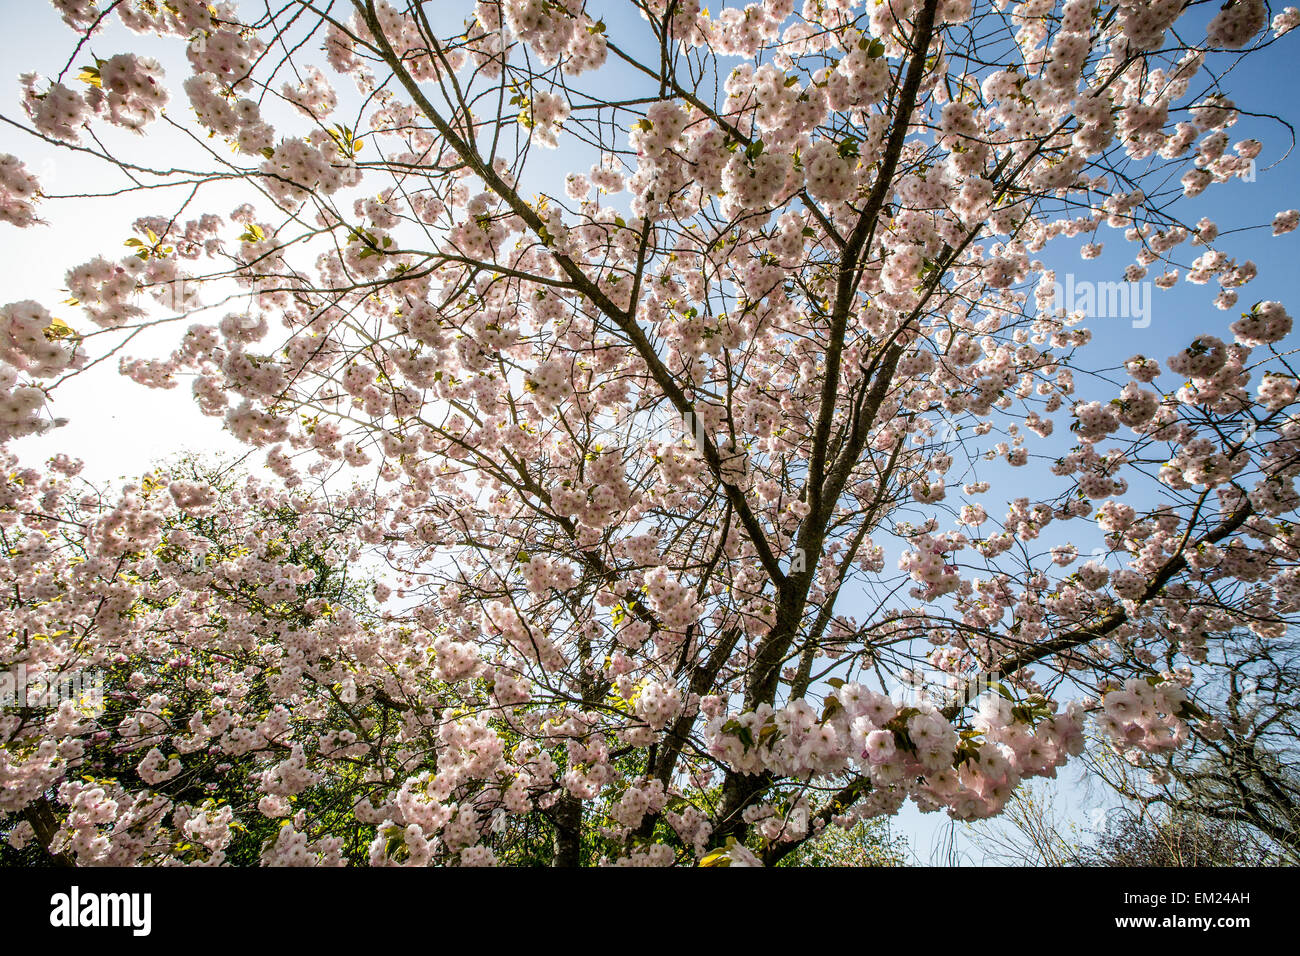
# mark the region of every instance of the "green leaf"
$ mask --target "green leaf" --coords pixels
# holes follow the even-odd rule
[[[51,324],[42,330],[46,340],[53,341],[59,339],[76,336],[76,332],[61,319],[57,317],[51,317]]]
[[[699,864],[700,867],[728,867],[729,861],[726,848],[720,848],[712,851],[702,858]]]

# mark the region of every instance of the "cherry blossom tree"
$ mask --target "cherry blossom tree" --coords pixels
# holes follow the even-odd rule
[[[6,602],[0,665],[23,678],[7,687],[15,699],[0,720],[1,828],[13,850],[63,863],[123,865],[159,861],[209,865],[254,861],[289,862],[317,853],[322,861],[363,858],[371,838],[357,804],[367,793],[366,776],[383,772],[399,711],[382,693],[358,704],[354,677],[358,655],[386,655],[385,645],[403,638],[380,619],[350,563],[361,550],[354,531],[370,499],[360,491],[344,497],[294,495],[255,479],[236,480],[190,462],[108,494],[77,478],[82,464],[60,457],[43,472],[22,467],[8,455],[3,492],[4,577],[14,598]],[[308,768],[303,750],[310,723],[314,759],[326,763]],[[75,683],[78,694],[54,695],[53,689]],[[312,839],[305,832],[305,814],[314,816]]]
[[[369,863],[774,864],[820,833],[895,813],[906,801],[968,821],[998,814],[1023,780],[1048,776],[1082,750],[1088,721],[1135,765],[1156,764],[1209,718],[1188,695],[1210,650],[1235,628],[1278,639],[1297,614],[1299,421],[1284,304],[1237,301],[1257,267],[1235,258],[1233,229],[1194,214],[1198,194],[1252,174],[1264,143],[1231,135],[1248,108],[1230,98],[1233,64],[1287,38],[1300,12],[1234,0],[1211,12],[1183,1],[768,0],[706,12],[697,0],[499,0],[446,4],[56,0],[74,36],[66,62],[24,77],[20,129],[117,169],[143,206],[127,248],[68,268],[69,307],[24,301],[0,311],[0,431],[14,444],[57,423],[59,384],[111,361],[143,386],[190,389],[199,409],[257,450],[282,487],[257,492],[288,524],[199,569],[153,553],[176,545],[175,520],[203,520],[213,486],[173,481],[61,517],[66,462],[8,479],[10,662],[150,663],[118,724],[87,722],[65,708],[0,724],[4,810],[28,815],[31,835],[78,861],[221,861],[234,812],[285,821],[261,854],[265,863],[341,862],[347,827],[370,826]],[[1063,308],[1054,289],[1073,257],[1097,258],[1105,239],[1132,244],[1126,282],[1216,284],[1176,353],[1102,368],[1084,312]],[[332,616],[311,583],[353,560],[376,568],[370,615]],[[0,219],[36,229],[48,199],[21,158],[0,157]],[[151,674],[194,653],[210,663],[184,672],[185,710],[163,715]],[[103,746],[144,754],[130,774],[91,786],[86,755]],[[179,323],[170,353],[135,356],[135,335]],[[940,693],[897,694],[925,670],[942,675]],[[293,800],[328,777],[338,800]],[[1294,231],[1300,212],[1281,209],[1270,231]],[[218,787],[208,804],[170,780]],[[254,684],[267,707],[231,708]]]

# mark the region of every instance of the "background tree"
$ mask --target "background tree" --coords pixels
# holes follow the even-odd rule
[[[1263,640],[1247,631],[1235,633],[1209,650],[1194,702],[1209,718],[1195,725],[1187,746],[1167,756],[1148,771],[1136,771],[1126,762],[1101,757],[1091,761],[1104,780],[1119,793],[1140,806],[1167,807],[1172,821],[1194,821],[1206,834],[1244,828],[1253,832],[1252,840],[1293,864],[1300,861],[1300,659],[1293,630],[1281,636]]]
[[[830,826],[820,835],[812,837],[779,862],[781,866],[847,867],[885,867],[907,865],[907,843],[906,838],[891,832],[889,820],[876,818],[860,821],[848,830]]]
[[[0,647],[0,673],[24,673],[25,688],[0,719],[0,833],[7,835],[4,862],[126,865],[166,858],[185,863],[256,863],[261,853],[318,851],[324,860],[364,860],[375,832],[355,812],[368,791],[366,776],[383,770],[398,705],[380,698],[358,702],[349,688],[353,640],[379,640],[381,619],[346,551],[363,498],[295,497],[249,477],[189,459],[112,494],[78,480],[79,462],[54,460],[45,474],[7,460],[0,523],[7,601],[0,613],[7,639]],[[314,754],[333,757],[324,773],[308,771],[302,751],[307,714],[314,716]],[[79,698],[43,692],[78,677]],[[312,843],[292,826],[310,816]]]
[[[1041,786],[1021,788],[998,819],[965,825],[964,831],[984,863],[1012,866],[1060,867],[1065,866],[1112,867],[1244,867],[1286,864],[1293,861],[1272,842],[1243,820],[1199,814],[1178,804],[1164,805],[1128,798],[1123,804],[1109,806],[1100,825],[1091,828],[1059,812],[1052,791]],[[955,852],[951,864],[958,865],[971,861],[968,854]]]
[[[1107,826],[1088,843],[1080,847],[1074,863],[1082,866],[1103,867],[1234,867],[1275,865],[1280,861],[1259,840],[1251,829],[1237,822],[1172,810],[1167,813],[1142,814],[1123,812],[1113,815]]]
[[[1067,818],[1057,807],[1053,791],[1041,785],[1019,789],[1003,812],[996,819],[964,825],[963,831],[983,855],[983,861],[1005,866],[1029,866],[1042,867],[1075,865],[1079,859],[1082,848],[1091,836],[1083,827]],[[968,860],[958,851],[954,843],[951,862],[958,865]]]

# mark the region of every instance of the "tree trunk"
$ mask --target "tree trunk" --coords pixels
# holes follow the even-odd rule
[[[553,855],[552,865],[556,867],[577,867],[581,865],[580,855],[581,841],[582,808],[581,801],[567,792],[556,802],[551,817],[554,828]]]

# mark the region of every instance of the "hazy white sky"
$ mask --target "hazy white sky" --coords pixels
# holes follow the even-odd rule
[[[200,415],[193,404],[187,381],[170,391],[152,391],[118,376],[115,358],[59,387],[53,406],[55,414],[70,418],[68,426],[15,442],[15,449],[30,463],[60,451],[84,458],[88,474],[102,479],[143,473],[156,460],[183,448],[236,450],[238,445],[221,430],[220,421]],[[40,214],[49,224],[21,230],[0,224],[0,249],[4,264],[3,302],[34,299],[79,331],[93,328],[76,307],[64,305],[66,270],[99,255],[114,259],[128,253],[122,242],[131,235],[130,224],[140,215],[158,213],[179,202],[181,194],[174,192],[135,194],[89,199],[49,199],[41,204]],[[0,59],[9,75],[0,79],[0,115],[26,122],[18,102],[18,74],[32,70],[47,76],[57,74],[68,60],[77,40],[48,2],[3,2],[4,29],[0,31]],[[126,177],[99,159],[48,145],[6,124],[0,127],[0,151],[17,155],[36,174],[46,195],[54,196],[115,191],[131,185]],[[146,52],[164,60],[171,78],[183,78],[179,43],[163,44],[114,28],[96,40],[73,63],[72,75],[95,54],[101,57],[126,50]],[[146,355],[167,352],[190,321],[136,339],[125,354]],[[130,135],[109,129],[104,142],[126,139]],[[169,160],[160,140],[156,153],[159,164]],[[151,143],[129,143],[133,155]]]

